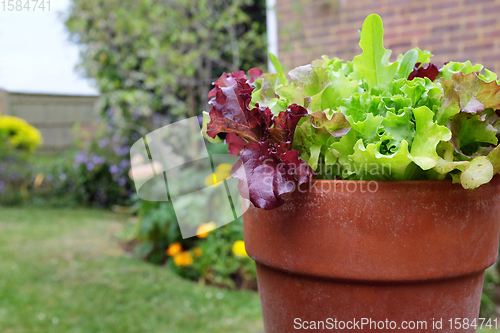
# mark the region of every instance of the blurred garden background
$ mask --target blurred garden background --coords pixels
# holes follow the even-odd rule
[[[358,52],[358,32],[365,17],[374,12],[380,14],[386,24],[386,48],[393,48],[393,58],[403,50],[416,46],[433,51],[437,62],[471,60],[500,73],[500,0],[445,0],[440,2],[407,0],[357,1],[333,0],[59,0],[52,0],[53,13],[4,12],[0,16],[0,73],[0,146],[0,332],[263,332],[263,327],[253,261],[245,254],[241,218],[213,231],[212,220],[201,226],[202,234],[183,240],[171,202],[147,202],[138,198],[130,172],[130,146],[148,133],[165,125],[208,111],[208,96],[212,83],[224,73],[259,67],[265,71],[274,69],[268,63],[268,51],[276,54],[287,69],[306,64],[324,54],[349,60]],[[500,315],[500,265],[495,265],[487,271],[480,316],[496,318]],[[36,19],[42,17],[61,29],[61,37],[41,34],[30,39],[27,32],[13,27],[18,19],[36,25]],[[50,39],[61,38],[60,45],[80,51],[74,56],[61,56]],[[210,154],[227,154],[227,147],[222,143],[206,143]],[[29,43],[39,48],[40,55],[26,48]],[[227,170],[215,170],[218,176],[227,177]],[[2,43],[10,37],[13,43]]]

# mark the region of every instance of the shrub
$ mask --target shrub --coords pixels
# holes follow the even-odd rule
[[[30,162],[33,152],[38,148],[42,141],[42,139],[39,131],[22,119],[11,116],[4,116],[0,115],[0,205],[14,205],[26,200],[29,196],[28,188],[32,180],[33,168]]]
[[[0,142],[6,142],[15,149],[29,152],[33,152],[42,144],[42,138],[40,132],[34,127],[30,125],[23,119],[11,116],[4,116],[0,115]]]

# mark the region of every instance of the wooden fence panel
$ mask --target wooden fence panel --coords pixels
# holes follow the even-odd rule
[[[98,96],[84,96],[37,94],[17,93],[0,90],[0,111],[2,114],[15,116],[23,119],[40,130],[44,141],[40,151],[57,153],[66,149],[73,143],[74,139],[72,132],[73,127],[77,124],[87,125],[99,121],[95,108]]]

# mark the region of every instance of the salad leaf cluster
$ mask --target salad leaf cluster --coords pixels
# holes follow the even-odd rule
[[[382,19],[374,13],[366,18],[361,31],[360,47],[364,51],[350,62],[325,56],[307,65],[298,67],[285,74],[276,57],[270,55],[278,73],[264,73],[257,69],[250,69],[248,79],[243,71],[224,75],[216,82],[210,96],[212,108],[205,118],[206,135],[213,139],[220,133],[230,133],[225,137],[231,153],[241,155],[233,170],[233,177],[240,179],[240,187],[248,188],[249,198],[257,208],[272,209],[283,204],[282,194],[293,191],[295,187],[315,177],[323,179],[372,180],[436,180],[450,178],[467,189],[472,189],[490,181],[495,174],[500,172],[500,149],[498,145],[500,98],[500,86],[495,73],[469,62],[447,62],[440,68],[431,62],[432,53],[415,48],[397,57],[397,61],[390,62],[391,51],[384,48]]]

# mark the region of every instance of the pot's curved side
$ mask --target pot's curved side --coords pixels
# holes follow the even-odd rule
[[[295,318],[310,321],[332,318],[347,320],[364,317],[374,320],[424,320],[432,324],[432,318],[452,319],[457,318],[474,318],[478,315],[484,269],[495,262],[498,252],[498,238],[500,226],[500,179],[496,177],[491,182],[475,190],[466,190],[447,181],[380,182],[315,181],[312,187],[301,192],[297,191],[287,197],[285,206],[268,212],[251,206],[244,216],[245,242],[248,254],[257,261],[258,281],[267,333],[288,332],[293,331]],[[434,331],[429,325],[423,332]],[[452,331],[443,326],[441,332]]]
[[[449,320],[455,325],[455,318],[459,319],[460,323],[478,318],[484,272],[452,279],[407,283],[360,283],[353,281],[339,281],[296,275],[271,268],[257,263],[258,285],[266,333],[290,333],[299,328],[314,332],[405,332],[404,328],[413,328],[408,332],[419,332],[423,333],[434,332],[476,332],[474,326],[464,330],[454,329]],[[327,326],[330,322],[335,324],[334,320],[337,320],[337,327]],[[373,324],[379,327],[370,326],[370,319]],[[437,322],[442,322],[442,326],[438,326]],[[313,321],[317,330],[313,329]],[[322,320],[324,327],[320,327]],[[357,326],[348,327],[357,323]],[[341,320],[345,326],[341,326]]]
[[[352,280],[379,281],[416,281],[452,277],[481,271],[493,264],[498,253],[498,237],[500,225],[500,178],[496,177],[491,182],[474,190],[464,190],[460,185],[445,181],[373,182],[323,181],[314,181],[312,189],[302,193],[297,191],[286,197],[286,204],[274,210],[266,211],[251,206],[244,216],[245,237],[247,251],[257,262],[286,271],[315,276]]]

